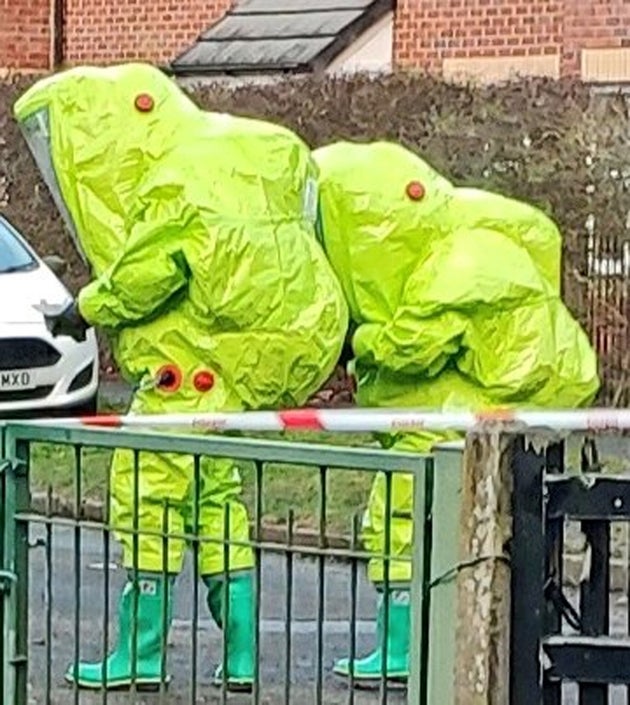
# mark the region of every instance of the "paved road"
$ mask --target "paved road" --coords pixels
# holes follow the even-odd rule
[[[62,675],[74,656],[75,612],[80,609],[81,657],[98,658],[103,640],[104,587],[103,538],[98,532],[82,532],[80,587],[76,590],[74,562],[74,536],[71,529],[56,528],[53,536],[52,551],[53,567],[51,600],[47,599],[45,548],[34,548],[31,553],[31,676],[33,703],[46,704],[47,678],[51,684],[51,705],[66,705],[72,701],[72,692],[64,686]],[[295,559],[293,572],[294,595],[292,604],[291,703],[298,705],[316,704],[317,661],[318,566],[315,562]],[[282,555],[265,555],[262,562],[263,586],[261,637],[261,703],[283,703],[286,666],[286,637],[287,559]],[[323,703],[335,705],[348,702],[348,691],[330,675],[331,664],[349,650],[350,566],[329,563],[325,573],[322,679]],[[169,705],[190,702],[193,661],[192,657],[194,600],[192,572],[189,564],[180,580],[175,609],[175,621],[170,640],[169,666],[174,679],[165,703]],[[221,655],[221,634],[209,618],[202,593],[198,595],[198,702],[220,702],[221,696],[210,686],[210,676]],[[375,595],[360,571],[357,605],[357,643],[360,650],[368,649],[374,638]],[[108,571],[111,587],[110,614],[115,614],[115,600],[124,578],[122,571],[113,567]],[[159,695],[130,700],[128,695],[109,698],[109,703],[160,703]],[[379,702],[378,695],[361,693],[354,697],[357,705]],[[81,696],[81,703],[102,703],[100,696]],[[392,694],[387,701],[393,704],[405,702],[402,694]],[[43,539],[45,534],[37,527],[32,528],[32,540]],[[251,702],[242,696],[230,696],[230,703]],[[46,669],[48,647],[53,652],[50,673]],[[53,627],[49,646],[46,637],[48,618]],[[112,557],[117,557],[117,547],[112,545]]]
[[[95,705],[103,703],[102,694],[82,694],[75,702],[73,693],[63,682],[63,672],[74,656],[76,613],[80,614],[79,625],[81,656],[93,659],[100,656],[103,639],[103,591],[106,574],[111,585],[110,614],[115,614],[115,599],[125,576],[115,565],[118,554],[116,544],[111,547],[112,567],[105,573],[103,565],[103,539],[100,533],[86,531],[81,534],[79,584],[74,564],[75,542],[73,531],[64,527],[54,529],[52,548],[52,593],[47,595],[46,551],[42,546],[31,550],[30,701],[33,705],[69,705],[74,702]],[[291,631],[290,700],[285,700],[287,565],[285,556],[265,555],[262,562],[263,586],[261,636],[261,704],[317,705],[317,662],[318,564],[296,558],[293,567],[293,593]],[[194,598],[191,568],[188,564],[178,586],[174,625],[170,636],[169,669],[174,678],[168,693],[149,695],[112,694],[107,701],[112,705],[183,705],[187,703],[221,703],[221,694],[210,685],[211,673],[221,654],[221,634],[208,617],[201,592],[198,597],[198,657],[195,699],[192,701],[193,661],[192,657]],[[375,705],[382,702],[378,693],[356,692],[351,702],[347,689],[330,674],[331,663],[349,650],[350,566],[328,563],[325,575],[321,702],[327,705],[341,705],[352,702],[358,705]],[[359,651],[364,651],[373,643],[375,599],[373,591],[359,570],[357,606],[357,642]],[[613,632],[623,634],[626,627],[626,599],[618,595],[614,599],[612,622]],[[386,701],[392,705],[404,705],[405,692],[390,692]],[[624,692],[619,689],[612,691],[611,705],[627,705]],[[567,687],[563,705],[578,705],[575,688]],[[230,695],[226,701],[238,705],[253,702],[251,696]],[[32,526],[32,541],[45,538],[40,527]],[[48,620],[52,626],[50,641],[46,637]],[[49,669],[46,665],[49,648],[52,656]]]

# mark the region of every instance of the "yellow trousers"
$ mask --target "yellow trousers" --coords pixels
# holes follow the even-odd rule
[[[369,579],[375,583],[382,583],[385,579],[385,564],[383,558],[389,557],[389,565],[388,578],[391,583],[407,583],[411,581],[411,560],[414,535],[413,515],[414,511],[414,477],[410,474],[401,472],[392,474],[390,485],[390,511],[387,517],[387,479],[385,473],[378,473],[373,481],[367,509],[364,516],[362,536],[364,546],[374,557],[369,561],[368,572]],[[436,443],[457,436],[453,434],[406,433],[382,438],[382,444],[392,451],[429,453]],[[386,533],[385,528],[389,520],[389,547],[386,546]],[[414,538],[423,540],[419,531]]]
[[[183,534],[197,531],[200,538],[198,557],[200,575],[211,575],[223,572],[227,561],[228,570],[242,570],[253,566],[252,549],[246,546],[231,545],[227,554],[223,542],[227,518],[230,541],[247,542],[249,538],[249,525],[247,511],[240,499],[241,481],[238,469],[230,460],[203,458],[200,462],[199,487],[195,487],[194,460],[190,457],[172,454],[139,453],[137,465],[138,478],[136,483],[133,452],[118,449],[114,455],[111,472],[111,522],[116,528],[115,534],[123,547],[125,568],[136,567],[139,571],[180,573],[187,546],[183,538],[164,538],[163,534]],[[137,540],[133,537],[134,525],[138,530]]]

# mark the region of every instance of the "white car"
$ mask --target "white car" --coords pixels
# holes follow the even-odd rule
[[[54,258],[40,258],[7,220],[0,215],[0,418],[18,418],[26,416],[70,415],[92,413],[96,407],[99,365],[97,340],[93,329],[88,330],[85,342],[78,342],[67,336],[53,337],[47,329],[43,313],[36,308],[43,302],[59,306],[72,300],[71,295],[52,270]]]

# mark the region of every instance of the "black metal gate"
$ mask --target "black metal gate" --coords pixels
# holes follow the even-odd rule
[[[630,702],[630,613],[627,600],[630,595],[630,585],[626,585],[625,634],[611,634],[611,531],[614,522],[630,522],[630,476],[602,474],[596,446],[591,439],[582,444],[580,473],[572,473],[565,469],[565,449],[561,442],[540,451],[528,448],[524,437],[518,437],[513,446],[514,489],[513,502],[514,528],[511,548],[512,570],[512,613],[510,683],[510,705],[611,705],[621,701],[612,697],[609,685],[627,686],[626,704]],[[575,591],[564,588],[563,567],[566,544],[565,531],[568,521],[579,522],[586,544],[583,573]],[[578,694],[567,695],[564,683],[576,683]]]

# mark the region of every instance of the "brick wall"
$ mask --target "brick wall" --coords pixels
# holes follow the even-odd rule
[[[558,71],[564,75],[579,75],[581,49],[630,47],[630,0],[399,0],[395,24],[394,60],[398,66],[427,68],[440,72],[446,63],[495,58],[519,63],[557,57]],[[190,45],[197,35],[222,16],[232,0],[58,0],[64,4],[64,59],[69,64],[87,62],[104,63],[137,59],[166,63]],[[48,69],[51,44],[51,0],[0,0],[0,68]]]
[[[626,0],[565,0],[565,14],[563,60],[563,72],[567,75],[578,75],[580,71],[580,49],[613,48],[630,47],[630,2]]]
[[[49,17],[50,13],[49,0],[0,0],[0,68],[40,69],[48,66],[51,42]]]
[[[622,47],[626,36],[630,37],[630,2],[626,0],[399,0],[396,26],[395,61],[399,66],[410,67],[423,66],[439,72],[445,61],[484,58],[558,56],[561,74],[569,76],[580,72],[580,48]]]
[[[232,0],[64,0],[64,61],[69,64],[85,62],[104,63],[136,59],[157,62],[167,62],[190,45],[196,37],[223,14]],[[0,0],[0,68],[50,69],[51,33],[51,0]]]
[[[86,61],[101,63],[134,59],[167,62],[184,49],[229,7],[231,0],[66,0],[65,56],[67,63],[80,63]]]

